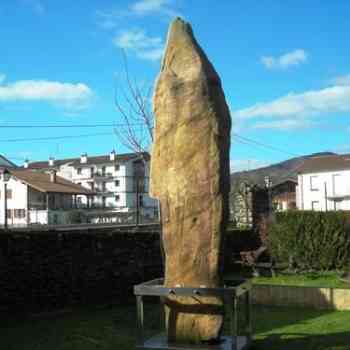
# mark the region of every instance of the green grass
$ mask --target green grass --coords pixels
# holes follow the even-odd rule
[[[97,349],[108,350],[129,350],[134,349],[135,341],[135,307],[128,305],[99,309],[77,309],[71,314],[63,315],[58,318],[49,320],[2,320],[0,324],[0,348],[6,350],[93,350]],[[350,312],[344,311],[322,311],[288,308],[255,307],[253,310],[255,335],[254,349],[279,350],[303,349],[322,350],[341,350],[350,349]],[[158,311],[155,305],[147,305],[145,312],[146,321],[150,329],[148,335],[158,332]]]
[[[281,274],[274,277],[257,277],[253,278],[253,284],[268,284],[277,285],[298,286],[317,287],[340,288],[350,288],[350,283],[343,282],[339,279],[339,275],[335,272],[331,272],[327,273],[310,273],[290,275],[288,274]]]

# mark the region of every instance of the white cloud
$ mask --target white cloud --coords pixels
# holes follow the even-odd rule
[[[316,124],[308,120],[298,119],[284,119],[282,120],[277,120],[261,122],[258,122],[253,125],[254,128],[259,129],[267,129],[288,130],[303,129],[311,127],[315,125]]]
[[[141,57],[139,58],[152,61],[156,61],[162,58],[164,49],[162,47],[158,48],[152,49],[146,51],[142,51],[138,52],[138,57]]]
[[[261,57],[261,63],[268,69],[285,69],[291,66],[296,66],[306,62],[308,58],[308,54],[303,50],[302,49],[298,49],[293,51],[277,57],[269,56],[265,56]]]
[[[43,80],[24,80],[0,86],[0,101],[8,102],[9,101],[42,101],[51,103],[69,108],[80,109],[84,107],[89,103],[93,96],[92,90],[86,85],[82,83],[74,84]]]
[[[238,110],[239,111],[234,112],[238,118],[269,117],[297,117],[314,116],[329,113],[339,113],[350,112],[350,85],[344,86],[337,85],[319,90],[312,90],[297,94],[296,93],[292,93],[269,102],[258,103],[250,107]]]
[[[122,17],[119,11],[108,11],[110,12],[97,10],[96,13],[97,19],[97,23],[101,28],[106,29],[108,30],[113,29],[117,26],[118,20],[121,16]]]
[[[6,75],[1,73],[0,74],[0,85],[5,81],[6,77]]]
[[[98,23],[102,28],[107,29],[113,29],[117,26],[118,22],[121,18],[130,17],[142,17],[154,15],[160,16],[171,17],[177,16],[179,15],[177,11],[173,9],[174,0],[139,0],[131,4],[125,9],[116,9],[108,11],[96,11]]]
[[[122,49],[129,50],[135,53],[138,58],[149,60],[157,60],[161,58],[163,53],[163,43],[161,37],[153,37],[147,36],[144,30],[138,29],[132,29],[120,32],[113,40],[114,45]]]
[[[335,78],[331,81],[333,84],[343,86],[350,85],[350,74],[347,75],[339,76]]]
[[[130,10],[134,13],[140,15],[146,15],[157,12],[167,11],[168,7],[171,3],[171,1],[167,0],[141,0],[136,2],[130,6]]]

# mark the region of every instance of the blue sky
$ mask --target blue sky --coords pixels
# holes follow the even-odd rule
[[[0,152],[20,163],[25,158],[42,161],[52,155],[57,158],[77,156],[83,152],[93,155],[107,153],[114,148],[119,152],[127,151],[113,131],[113,127],[83,128],[3,128],[9,126],[50,124],[55,125],[74,125],[100,123],[120,123],[122,119],[116,110],[114,102],[115,87],[124,87],[122,49],[126,52],[130,74],[142,86],[152,85],[156,77],[169,23],[174,16],[180,15],[192,24],[195,35],[220,74],[234,124],[231,153],[232,166],[236,170],[251,168],[283,160],[293,156],[323,151],[350,152],[350,72],[349,23],[350,2],[341,0],[327,1],[305,0],[267,1],[151,0],[86,1],[18,0],[1,0],[0,7]],[[100,134],[99,136],[39,141],[30,141],[25,139]]]

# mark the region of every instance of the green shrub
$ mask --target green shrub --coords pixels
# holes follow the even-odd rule
[[[269,228],[268,243],[272,257],[278,262],[289,263],[289,265],[302,270],[321,270],[342,269],[347,268],[350,261],[350,228],[346,213],[333,211],[329,212],[303,211],[288,211],[286,212],[276,213],[274,221],[270,224]]]

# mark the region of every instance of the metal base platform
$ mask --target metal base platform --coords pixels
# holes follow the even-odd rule
[[[144,344],[140,344],[136,346],[136,350],[230,350],[234,349],[241,350],[246,349],[248,344],[248,338],[244,336],[239,336],[234,338],[234,342],[236,339],[238,342],[238,347],[235,347],[235,344],[232,344],[232,337],[226,337],[228,336],[221,337],[222,341],[220,344],[208,345],[205,344],[201,345],[193,345],[169,344],[165,335],[161,334],[154,337],[148,340]]]

